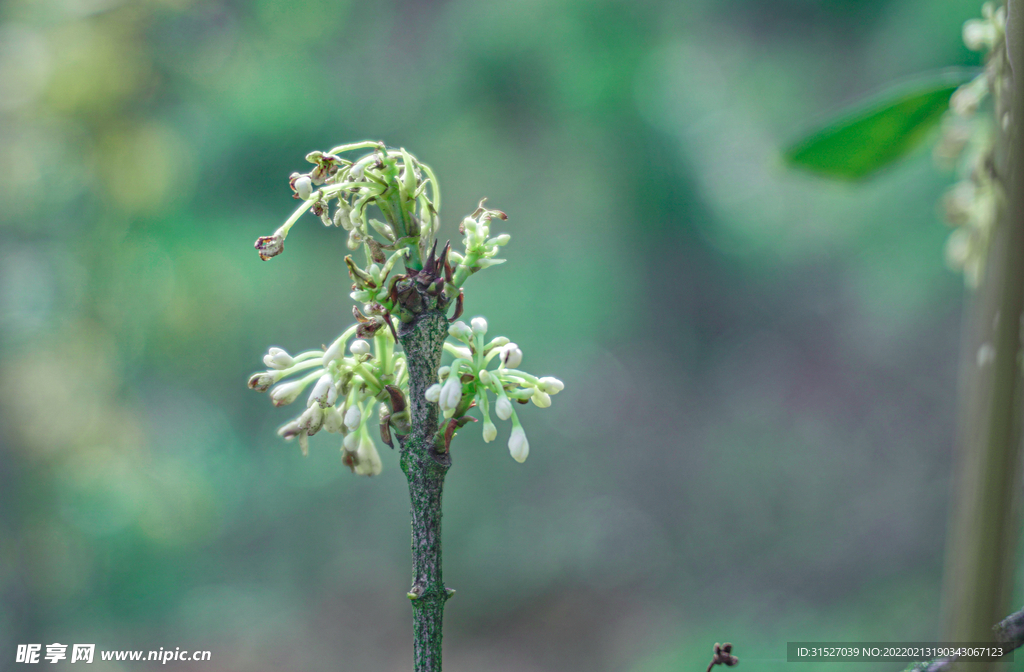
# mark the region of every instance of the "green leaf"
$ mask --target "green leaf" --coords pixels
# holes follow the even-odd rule
[[[827,177],[854,180],[866,177],[902,157],[923,141],[937,124],[948,107],[950,97],[957,88],[980,74],[980,69],[957,69],[928,74],[908,83],[891,88],[843,115],[839,119],[792,145],[784,151],[784,158],[789,164]]]

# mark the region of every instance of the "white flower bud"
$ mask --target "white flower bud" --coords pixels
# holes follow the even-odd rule
[[[333,377],[330,373],[326,373],[318,379],[308,399],[308,405],[318,405],[322,408],[333,405],[337,398],[337,392],[334,383]]]
[[[468,348],[456,346],[452,348],[452,354],[456,357],[462,359],[469,360],[473,360],[473,355],[472,351]]]
[[[357,339],[350,345],[350,352],[356,356],[368,354],[370,351],[370,345],[366,340]]]
[[[339,338],[328,347],[323,357],[323,365],[326,367],[329,363],[341,358],[343,356],[344,344],[345,346],[344,339]]]
[[[447,378],[450,372],[450,366],[443,366],[438,369],[438,374],[440,379],[444,379]]]
[[[552,377],[543,377],[539,379],[539,389],[548,394],[552,395],[556,394],[564,389],[564,385],[563,382],[556,378]]]
[[[509,450],[512,457],[518,462],[522,463],[527,459],[529,452],[529,445],[524,431],[520,425],[513,428],[508,444]]]
[[[465,341],[470,341],[472,338],[473,332],[471,328],[462,321],[457,321],[450,326],[448,331],[450,336],[457,339]]]
[[[474,334],[481,335],[486,334],[488,328],[488,324],[485,318],[481,317],[476,317],[471,320],[472,330]]]
[[[301,430],[298,420],[293,420],[284,425],[277,430],[278,435],[285,439],[286,441],[290,441],[298,435]]]
[[[289,404],[293,402],[308,384],[304,379],[302,379],[279,384],[270,391],[270,397],[275,406],[281,406]]]
[[[502,234],[494,238],[489,239],[487,242],[488,245],[495,246],[504,246],[509,242],[511,237],[510,234]]]
[[[482,269],[501,264],[506,262],[506,259],[492,258],[482,258],[477,261],[477,266]]]
[[[434,403],[437,403],[439,399],[441,390],[441,384],[435,383],[427,388],[424,395],[427,401]]]
[[[965,117],[973,115],[977,110],[981,100],[982,93],[972,83],[968,83],[957,89],[952,95],[950,99],[950,108],[958,115]]]
[[[350,218],[350,210],[343,204],[339,204],[334,216],[333,221],[335,226],[340,227],[346,230],[352,230],[353,224]]]
[[[499,348],[508,344],[511,341],[506,337],[500,336],[495,338],[485,345],[485,351],[488,352],[495,348]]]
[[[323,425],[323,429],[330,433],[341,433],[343,425],[343,415],[340,409],[336,407],[330,407],[324,411]]]
[[[945,255],[947,264],[954,270],[958,270],[963,268],[971,257],[973,252],[973,243],[971,233],[968,229],[961,228],[953,231],[947,240],[945,248]]]
[[[301,177],[296,178],[293,185],[297,195],[303,200],[308,200],[312,194],[312,183],[310,177],[306,175],[299,176]]]
[[[484,441],[488,443],[492,441],[496,438],[497,434],[497,429],[495,425],[489,419],[485,421],[483,428],[483,437]]]
[[[506,397],[503,396],[498,398],[495,408],[496,414],[501,420],[507,420],[511,417],[513,410],[510,400]]]
[[[962,36],[965,45],[969,50],[976,51],[982,51],[986,49],[994,42],[995,36],[995,28],[990,22],[977,19],[973,19],[965,22],[963,26]]]
[[[347,409],[344,419],[344,424],[351,430],[355,430],[360,425],[361,419],[361,413],[360,409],[356,404]]]
[[[317,404],[313,404],[303,412],[298,421],[300,428],[305,430],[310,436],[318,432],[322,426],[327,412]]]
[[[461,401],[462,393],[462,388],[461,383],[458,377],[450,377],[442,387],[439,396],[439,405],[442,410],[447,411],[456,409]]]
[[[380,474],[382,470],[382,462],[375,445],[370,439],[364,437],[359,443],[357,453],[358,463],[355,468],[355,473],[359,475],[372,476]]]
[[[269,387],[277,382],[282,376],[282,372],[276,371],[269,371],[252,375],[248,382],[248,387],[259,392],[266,392]]]
[[[362,237],[357,228],[352,228],[346,242],[347,248],[354,251],[359,249],[359,247],[362,242]]]
[[[508,368],[517,368],[522,362],[523,353],[516,343],[509,343],[503,347],[500,357],[503,365]]]
[[[365,290],[358,290],[350,293],[350,297],[354,300],[358,302],[364,303],[368,302],[372,300],[373,296],[369,291]]]
[[[545,408],[550,407],[551,401],[550,396],[546,393],[539,389],[536,389],[530,400],[537,406],[541,408]]]
[[[264,363],[269,369],[282,370],[288,368],[294,365],[294,359],[284,350],[280,348],[271,347],[263,359]]]
[[[309,444],[308,439],[308,433],[304,430],[298,434],[298,440],[302,455],[307,457],[308,453]]]
[[[353,432],[346,435],[343,440],[343,446],[346,451],[354,453],[357,451],[358,447],[359,437],[358,433]]]
[[[478,377],[481,383],[485,385],[489,385],[492,379],[492,377],[488,371],[484,369],[479,371]]]

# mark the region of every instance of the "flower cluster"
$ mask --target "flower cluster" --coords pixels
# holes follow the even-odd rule
[[[464,281],[477,271],[505,262],[496,255],[510,240],[509,234],[491,235],[491,221],[508,219],[504,212],[484,207],[484,201],[460,224],[464,252],[455,252],[448,243],[438,252],[436,235],[439,223],[440,194],[432,170],[403,149],[392,151],[379,142],[364,142],[313,152],[305,158],[314,166],[308,173],[292,173],[289,186],[301,204],[273,235],[259,238],[255,247],[264,261],[282,253],[289,231],[307,210],[325,224],[348,232],[348,249],[363,252],[363,264],[346,255],[344,262],[352,283],[350,296],[362,306],[352,308],[356,322],[329,347],[294,356],[273,347],[263,360],[268,369],[251,377],[249,387],[269,392],[272,401],[279,406],[292,403],[310,387],[305,410],[278,430],[285,439],[297,438],[304,454],[308,452],[308,438],[322,429],[343,435],[343,461],[358,474],[377,475],[383,466],[368,427],[374,404],[378,404],[381,441],[393,448],[392,429],[400,440],[411,431],[407,357],[396,353],[397,329],[427,309],[447,314],[454,303],[452,322],[462,314]],[[550,396],[562,390],[562,383],[554,378],[538,378],[517,369],[523,353],[505,337],[484,344],[487,322],[477,317],[470,327],[458,321],[449,330],[456,343],[445,343],[445,349],[457,358],[440,372],[443,383],[431,387],[426,400],[438,403],[447,420],[433,439],[437,450],[446,452],[456,429],[475,419],[465,413],[478,404],[483,411],[485,441],[493,441],[498,431],[490,419],[488,391],[496,397],[495,414],[513,424],[509,448],[515,460],[524,461],[530,449],[512,402],[550,406]],[[359,149],[372,150],[353,162],[340,155]],[[371,218],[371,207],[378,210],[386,222]],[[497,356],[498,369],[486,369]]]
[[[480,407],[483,420],[483,437],[486,443],[497,438],[497,429],[490,417],[491,395],[495,398],[494,409],[499,419],[512,421],[512,429],[508,444],[510,455],[519,462],[524,462],[529,453],[529,444],[512,402],[525,404],[531,401],[538,407],[545,408],[551,405],[551,396],[565,388],[561,381],[552,377],[539,378],[518,369],[522,359],[522,349],[505,337],[497,337],[485,343],[488,324],[484,318],[478,317],[471,320],[471,326],[459,321],[451,325],[448,334],[460,344],[444,343],[444,349],[454,357],[453,363],[441,367],[438,372],[439,382],[429,387],[425,393],[427,400],[438,404],[448,422],[440,429],[444,436],[439,438],[447,445],[455,429],[475,419],[465,415],[474,406]],[[487,368],[496,358],[498,363],[496,368]]]
[[[950,99],[950,110],[943,120],[942,136],[935,150],[936,159],[941,163],[955,166],[961,179],[944,195],[942,203],[946,221],[955,228],[946,242],[946,261],[952,268],[963,271],[966,285],[976,287],[981,281],[993,226],[997,220],[997,210],[1003,206],[1003,192],[996,174],[998,162],[996,148],[998,133],[1009,128],[1010,102],[1009,88],[1011,80],[1005,36],[1006,18],[1005,8],[986,3],[983,8],[983,18],[966,21],[963,28],[964,43],[970,50],[986,52],[986,67],[983,73],[957,90]],[[979,108],[991,98],[995,114],[977,115]],[[998,120],[1003,129],[997,128],[992,119]]]
[[[305,159],[315,166],[307,173],[293,173],[288,180],[294,197],[304,202],[273,235],[260,237],[255,244],[261,258],[265,260],[282,253],[286,237],[295,223],[307,209],[320,218],[324,225],[342,228],[348,232],[348,248],[354,251],[365,245],[369,256],[377,263],[384,263],[384,250],[394,251],[412,247],[415,255],[424,259],[439,225],[440,195],[431,169],[404,150],[388,150],[382,143],[367,142],[340,146],[327,152],[313,151]],[[338,155],[362,147],[376,150],[353,162]],[[388,221],[383,222],[369,217],[371,204],[377,206]],[[371,228],[383,240],[379,242],[371,233]]]
[[[373,338],[373,347],[368,340],[356,339],[349,345],[359,328],[355,324],[324,350],[312,350],[293,357],[280,348],[271,348],[263,360],[268,370],[250,377],[249,387],[260,392],[270,391],[270,398],[276,407],[294,403],[312,385],[304,410],[278,430],[278,434],[287,440],[297,439],[304,455],[308,453],[308,438],[321,430],[343,435],[343,461],[358,475],[375,475],[381,472],[382,462],[368,427],[375,402],[380,402],[381,436],[391,446],[390,426],[408,431],[408,411],[406,407],[407,367],[405,356],[395,352],[395,341],[389,329],[379,330]]]

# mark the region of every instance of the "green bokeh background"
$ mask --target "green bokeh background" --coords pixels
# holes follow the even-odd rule
[[[525,369],[566,381],[550,410],[524,410],[532,456],[519,466],[500,441],[485,445],[473,426],[458,435],[445,495],[445,580],[458,591],[446,618],[446,670],[592,672],[702,670],[716,641],[733,640],[743,670],[781,671],[790,640],[931,640],[937,638],[950,475],[963,280],[944,267],[937,200],[951,180],[923,150],[865,185],[834,184],[783,169],[778,150],[827,114],[891,81],[930,68],[979,63],[960,43],[960,25],[981,12],[977,0],[470,1],[8,0],[0,6],[0,614],[0,669],[12,668],[16,643],[95,643],[98,649],[208,649],[213,662],[169,666],[197,670],[403,670],[411,668],[408,503],[403,476],[389,450],[379,478],[357,478],[340,464],[337,437],[316,435],[308,460],[273,433],[291,414],[244,387],[269,344],[297,352],[330,341],[350,320],[344,237],[308,216],[292,232],[285,255],[261,264],[251,244],[277,227],[294,205],[286,180],[311,150],[368,138],[406,147],[433,166],[444,190],[443,230],[448,237],[481,197],[509,214],[509,261],[468,281],[466,311],[522,345]],[[847,665],[836,670],[894,670],[900,665]],[[146,666],[95,662],[97,671]]]

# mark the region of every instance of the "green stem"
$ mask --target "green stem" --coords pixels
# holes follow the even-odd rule
[[[961,419],[959,446],[961,453],[956,475],[957,486],[948,544],[944,602],[946,637],[949,641],[990,641],[989,625],[1006,611],[1013,585],[1013,570],[1019,532],[1019,477],[1021,461],[1021,317],[1024,306],[1024,138],[1019,121],[1024,111],[1019,94],[1013,110],[1014,128],[1000,135],[992,162],[997,178],[1007,177],[1007,202],[1002,202],[990,241],[985,277],[972,301],[972,318],[967,327],[962,368],[962,396],[965,406]],[[1018,68],[1013,89],[1019,92],[1024,84],[1024,68]],[[971,663],[967,670],[991,669],[991,664]],[[979,357],[980,348],[994,352],[994,359]],[[1005,111],[997,106],[997,119]]]
[[[445,603],[450,595],[443,582],[442,571],[441,507],[444,478],[451,465],[450,454],[438,452],[434,440],[438,425],[438,406],[425,400],[425,391],[435,380],[442,353],[442,345],[447,335],[447,321],[443,312],[433,310],[418,314],[412,322],[401,324],[399,337],[406,354],[409,379],[409,399],[412,431],[409,435],[400,438],[401,467],[407,478],[410,492],[412,525],[412,586],[408,594],[412,602],[414,621],[414,668],[416,672],[440,672],[443,613]]]

